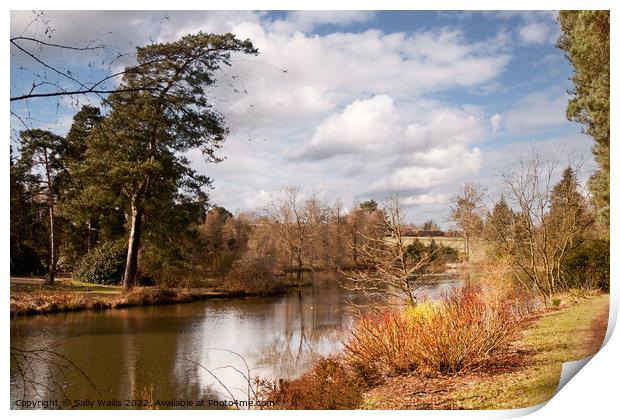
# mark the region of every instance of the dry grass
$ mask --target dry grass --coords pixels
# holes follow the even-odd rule
[[[83,294],[68,292],[57,292],[52,294],[20,292],[11,293],[11,300],[10,305],[11,315],[26,315],[42,313],[67,312],[80,310],[89,306],[95,301],[99,301],[101,298],[93,298]]]
[[[179,303],[185,303],[200,300],[216,298],[228,298],[236,295],[230,293],[222,292],[217,292],[211,289],[170,289],[155,287],[136,287],[130,291],[117,294],[103,295],[95,295],[78,292],[12,292],[10,306],[11,316],[45,314],[64,312],[70,312],[86,310],[101,310],[139,306]]]

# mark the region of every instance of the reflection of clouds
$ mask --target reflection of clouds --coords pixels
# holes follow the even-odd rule
[[[337,287],[334,282],[318,279],[319,286],[292,290],[288,295],[274,303],[268,300],[252,299],[224,302],[207,307],[201,323],[196,329],[200,334],[193,334],[193,344],[194,360],[211,369],[226,386],[237,389],[233,393],[239,398],[245,397],[245,378],[234,369],[244,370],[243,363],[237,356],[223,351],[213,350],[213,347],[229,349],[242,354],[253,370],[252,374],[267,378],[295,378],[309,369],[318,356],[325,356],[342,349],[342,339],[354,319],[342,309],[348,293]],[[194,372],[198,377],[202,387],[212,386],[222,391],[216,380],[206,371],[198,369]],[[179,342],[177,358],[188,357],[182,353],[189,349]]]
[[[245,365],[238,356],[215,348],[233,351],[243,356],[252,370],[251,375],[266,378],[294,378],[309,370],[318,356],[326,356],[342,349],[343,341],[356,316],[350,309],[366,303],[369,298],[340,288],[336,279],[322,273],[314,275],[314,285],[295,290],[280,298],[258,298],[200,302],[189,304],[149,307],[26,318],[11,321],[11,345],[20,348],[51,346],[81,367],[102,391],[101,395],[94,395],[78,375],[69,373],[65,392],[73,398],[139,398],[147,387],[153,386],[153,397],[163,399],[188,398],[193,400],[223,398],[226,392],[208,372],[196,363],[212,371],[239,400],[247,397],[247,382],[235,368],[245,373]],[[44,366],[37,366],[36,381],[50,385],[53,373]],[[44,390],[42,386],[38,397],[29,391],[30,398],[62,398],[59,389]],[[11,399],[22,394],[11,381]]]

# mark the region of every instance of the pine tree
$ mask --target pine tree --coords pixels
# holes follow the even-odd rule
[[[30,172],[31,175],[39,172],[43,175],[39,179],[41,183],[40,198],[45,200],[48,213],[48,231],[49,235],[48,254],[48,271],[46,275],[46,281],[51,284],[54,280],[58,258],[55,221],[55,211],[57,190],[56,185],[57,176],[63,170],[63,164],[60,156],[63,138],[48,131],[37,129],[33,129],[20,132],[21,154],[18,164],[24,173]]]
[[[499,200],[494,206],[491,212],[486,219],[484,229],[484,236],[485,240],[492,244],[506,244],[512,241],[514,234],[515,213],[508,205],[504,196],[502,195]],[[498,254],[502,254],[501,247],[495,247]]]
[[[203,188],[211,182],[210,178],[192,171],[189,160],[182,154],[193,149],[199,149],[207,161],[218,162],[217,151],[228,132],[223,116],[214,109],[209,99],[208,88],[216,84],[215,73],[222,66],[230,66],[231,53],[252,54],[258,53],[249,40],[241,41],[230,34],[220,35],[200,33],[186,36],[176,42],[155,44],[137,49],[138,65],[125,74],[121,85],[123,91],[112,94],[106,101],[110,111],[88,139],[83,168],[108,189],[120,191],[127,203],[130,228],[124,286],[127,290],[133,286],[136,275],[143,223],[145,215],[155,224],[160,224],[156,217],[171,206],[175,207],[200,202],[204,207],[207,198]]]
[[[558,18],[562,30],[562,34],[557,45],[564,51],[566,56],[573,66],[574,72],[571,78],[574,86],[566,112],[568,119],[583,124],[585,133],[594,139],[593,151],[599,168],[592,176],[589,183],[596,211],[597,219],[601,225],[609,228],[610,176],[610,12],[606,10],[584,10],[582,11],[561,11]]]

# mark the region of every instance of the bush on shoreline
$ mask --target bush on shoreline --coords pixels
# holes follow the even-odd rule
[[[84,282],[99,284],[116,284],[121,281],[124,273],[127,255],[127,241],[124,239],[115,241],[105,242],[93,249],[80,260],[73,271],[73,277]]]
[[[231,268],[227,274],[223,283],[222,287],[226,292],[248,294],[262,296],[270,295],[284,291],[288,286],[283,277],[275,275],[275,264],[273,260],[265,257],[258,257],[244,256],[233,263]]]
[[[584,242],[576,248],[570,251],[565,260],[562,267],[565,280],[566,286],[573,288],[591,288],[595,287],[600,288],[603,292],[608,293],[610,285],[610,242],[607,240],[590,240]]]
[[[313,369],[296,380],[290,381],[282,381],[279,385],[273,384],[264,384],[259,392],[261,399],[275,402],[274,408],[281,409],[308,409],[312,410],[323,409],[353,409],[359,406],[362,401],[365,384],[352,374],[347,366],[340,359],[332,358],[320,358],[314,365]]]
[[[366,316],[359,320],[355,328],[350,333],[349,339],[345,345],[345,358],[348,364],[354,368],[359,375],[369,383],[378,383],[382,374],[393,375],[404,373],[414,370],[417,366],[417,362],[413,354],[414,349],[411,345],[415,338],[414,332],[406,315],[400,311],[387,311],[379,315]]]
[[[474,370],[482,366],[487,358],[508,343],[517,331],[519,324],[519,319],[511,309],[509,302],[489,301],[478,291],[470,288],[448,295],[441,303],[422,316],[411,320],[416,333],[413,344],[414,354],[421,369],[427,372],[446,374],[455,374]]]
[[[426,376],[463,374],[482,368],[491,357],[507,346],[520,327],[520,316],[512,308],[513,302],[489,298],[478,289],[466,288],[447,293],[440,302],[428,302],[402,311],[388,310],[383,313],[362,317],[351,332],[343,352],[339,356],[319,360],[312,370],[298,379],[284,382],[268,391],[268,398],[277,402],[277,407],[283,409],[315,409],[356,408],[364,391],[383,382],[386,377],[419,372]]]
[[[345,359],[359,371],[360,375],[373,378],[382,375],[390,375],[420,370],[428,374],[454,374],[474,370],[482,365],[488,356],[508,343],[518,328],[519,318],[510,307],[510,303],[487,299],[479,290],[468,288],[450,293],[437,303],[426,303],[418,307],[402,312],[387,312],[380,316],[364,317],[353,331],[345,347]]]

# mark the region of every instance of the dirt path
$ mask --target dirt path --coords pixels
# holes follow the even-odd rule
[[[591,330],[588,339],[587,347],[590,354],[594,354],[599,351],[602,346],[607,330],[608,326],[609,316],[609,305],[607,305],[603,311],[592,321],[591,326]]]

